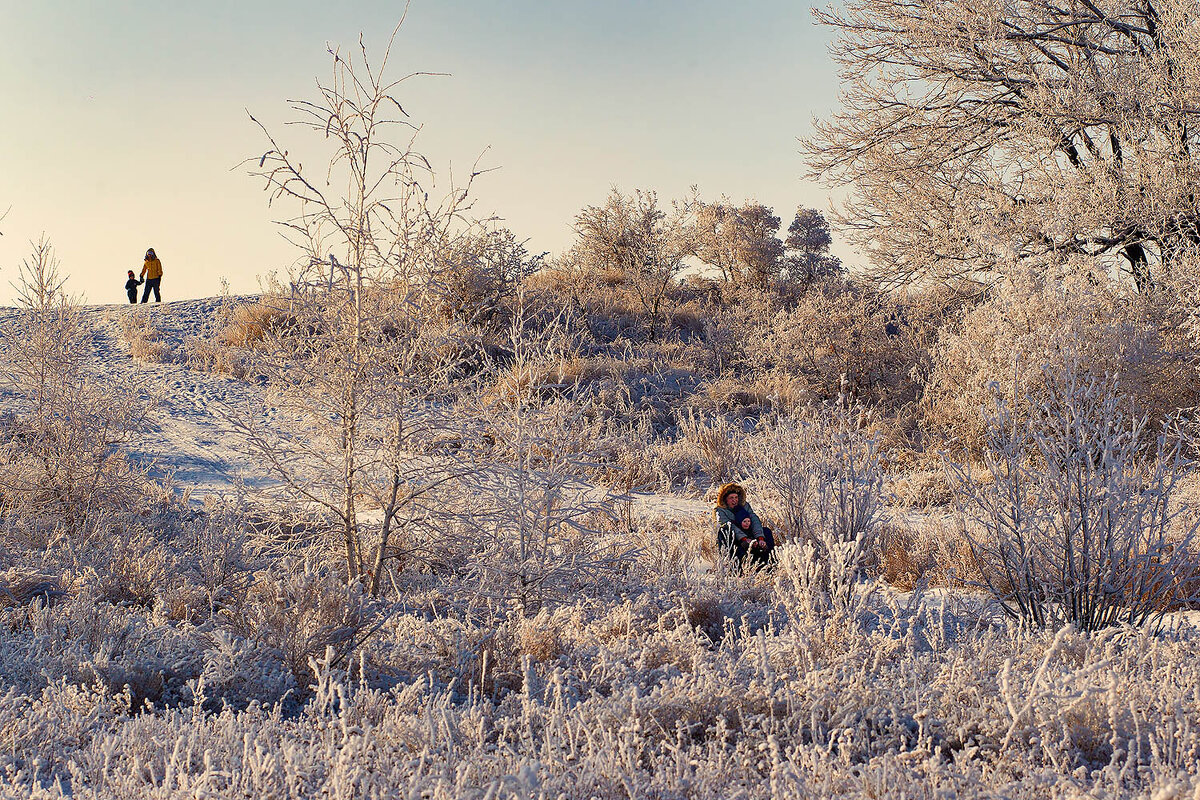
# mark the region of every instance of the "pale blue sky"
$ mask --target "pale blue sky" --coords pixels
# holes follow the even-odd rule
[[[0,83],[5,93],[6,121],[0,128],[0,210],[12,208],[0,227],[0,301],[6,302],[29,240],[45,232],[54,243],[74,290],[93,302],[121,302],[125,269],[138,267],[146,247],[154,246],[164,262],[166,299],[216,294],[224,277],[235,292],[256,290],[258,274],[286,269],[296,254],[277,236],[261,185],[235,166],[266,148],[245,110],[250,110],[287,142],[298,134],[279,125],[288,115],[285,99],[311,97],[315,79],[328,73],[327,43],[354,46],[361,30],[370,48],[380,49],[403,10],[402,2],[253,2],[249,0],[75,2],[0,0]],[[496,213],[536,251],[559,252],[570,243],[572,219],[581,206],[602,202],[610,187],[655,189],[663,199],[682,194],[694,183],[705,197],[754,198],[773,206],[786,222],[798,204],[826,207],[826,192],[805,182],[796,139],[836,102],[835,74],[825,51],[827,32],[814,24],[807,4],[777,0],[654,0],[509,0],[414,0],[393,56],[394,75],[418,69],[452,74],[405,85],[400,96],[415,120],[425,125],[419,145],[439,166],[465,170],[487,146],[484,165],[500,167],[477,182],[476,210]]]

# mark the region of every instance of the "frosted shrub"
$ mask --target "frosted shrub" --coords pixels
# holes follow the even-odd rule
[[[745,458],[748,476],[759,489],[766,492],[773,508],[780,515],[775,527],[788,538],[802,538],[808,530],[809,504],[812,496],[814,472],[813,464],[821,455],[817,452],[818,438],[810,411],[799,411],[762,422],[756,434],[747,441]]]
[[[1098,379],[1107,374],[1122,376],[1118,389],[1136,415],[1146,417],[1152,428],[1177,409],[1195,405],[1200,392],[1200,376],[1193,367],[1195,347],[1186,335],[1180,304],[1169,291],[1136,295],[1107,281],[1098,282],[1090,271],[1068,265],[1055,268],[1022,270],[1006,278],[990,291],[987,300],[965,311],[956,325],[946,325],[936,346],[935,362],[921,401],[928,433],[965,446],[974,457],[985,448],[986,424],[978,409],[992,405],[993,384],[1022,415],[1049,396],[1039,365],[1062,366],[1074,359],[1079,369]]]
[[[895,295],[837,277],[816,281],[803,295],[770,303],[752,334],[753,363],[796,379],[810,399],[833,401],[849,387],[857,398],[885,409],[897,409],[918,399],[930,345],[939,326],[941,296],[935,291],[925,295],[913,290],[902,303]]]
[[[253,581],[252,571],[258,562],[251,552],[246,533],[248,522],[245,514],[226,507],[217,501],[210,499],[206,502],[205,515],[182,526],[177,538],[177,544],[186,553],[187,583],[199,591],[209,610],[228,604],[242,597]]]
[[[878,525],[883,479],[877,440],[858,426],[861,410],[839,405],[829,408],[830,418],[824,423],[819,442],[819,456],[814,465],[813,542],[828,570],[827,577],[829,594],[835,605],[845,607],[852,603],[856,584],[870,560],[877,555],[879,529]]]
[[[331,647],[340,661],[358,646],[360,637],[375,620],[376,610],[361,585],[355,582],[348,585],[329,568],[318,567],[311,559],[302,562],[283,560],[272,571],[259,573],[254,584],[236,606],[222,610],[218,618],[231,632],[280,652],[283,661],[294,675],[305,681],[310,674],[309,660],[324,654]]]
[[[120,452],[120,447],[145,427],[151,405],[144,387],[125,374],[98,376],[90,369],[93,332],[89,330],[75,301],[67,295],[51,245],[43,240],[34,245],[33,253],[21,266],[17,288],[20,310],[14,322],[20,328],[3,332],[9,347],[0,368],[0,381],[18,397],[18,410],[0,440],[0,510],[23,520],[43,517],[69,527],[83,524],[94,512],[126,506],[137,499],[145,479]]]
[[[571,596],[581,588],[594,584],[626,560],[630,544],[612,535],[615,520],[610,517],[615,495],[591,487],[585,479],[586,469],[577,452],[580,425],[579,410],[567,403],[550,404],[543,408],[532,408],[517,400],[508,409],[499,409],[490,429],[505,445],[492,460],[468,478],[473,497],[462,502],[470,526],[462,533],[471,543],[471,568],[483,597],[506,604],[510,603],[524,613],[535,614],[545,603]]]
[[[1126,623],[1135,625],[1160,621],[1167,610],[1197,595],[1196,520],[1185,520],[1171,497],[1188,466],[1178,442],[1152,436],[1146,452],[1145,419],[1132,417],[1117,391],[1116,380],[1088,377],[1071,361],[1065,368],[1045,371],[1041,377],[1048,398],[1023,416],[997,391],[985,415],[984,481],[978,480],[969,467],[948,463],[957,499],[968,521],[967,534],[987,588],[1002,602],[1006,613],[1040,627],[1071,623],[1085,631]]]
[[[204,665],[200,680],[193,685],[194,699],[202,703],[230,704],[237,708],[244,708],[251,699],[267,706],[279,703],[297,687],[296,674],[286,661],[284,652],[259,641],[253,641],[238,637],[225,630],[217,630],[212,635],[212,646],[204,652]]]
[[[864,410],[839,403],[801,411],[764,423],[748,445],[751,477],[755,485],[763,488],[772,509],[778,512],[787,534],[809,543],[806,553],[818,562],[829,603],[844,608],[853,600],[855,584],[877,553],[883,477],[877,439],[863,427]]]

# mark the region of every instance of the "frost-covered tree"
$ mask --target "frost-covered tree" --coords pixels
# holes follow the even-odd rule
[[[469,187],[449,187],[440,201],[432,199],[433,173],[427,159],[413,148],[417,129],[395,97],[396,88],[412,74],[395,81],[384,77],[396,29],[380,64],[373,67],[361,42],[358,59],[332,50],[332,81],[319,84],[316,100],[292,102],[296,125],[310,132],[320,144],[306,170],[299,150],[279,143],[262,124],[271,148],[254,163],[253,174],[264,179],[272,202],[285,200],[298,211],[280,224],[303,255],[278,293],[280,319],[263,343],[260,369],[266,376],[279,425],[267,425],[247,415],[235,420],[293,505],[336,520],[349,580],[361,580],[377,593],[386,560],[398,555],[396,531],[420,531],[426,515],[421,505],[430,494],[464,471],[460,461],[432,441],[454,427],[444,395],[453,370],[457,327],[447,286],[468,227],[464,221]],[[397,142],[392,132],[404,128],[412,135]]]
[[[739,207],[724,197],[720,202],[700,204],[696,215],[694,241],[694,255],[704,263],[718,270],[725,281],[743,280],[761,284],[778,275],[784,265],[784,244],[776,237],[782,222],[770,207],[751,201]]]
[[[816,15],[837,34],[832,50],[843,80],[842,109],[820,124],[806,147],[815,174],[854,190],[837,218],[850,239],[869,258],[876,276],[893,285],[921,279],[988,281],[1009,262],[1077,257],[1102,270],[1126,269],[1140,288],[1200,243],[1200,206],[1195,189],[1200,173],[1200,8],[1191,0],[1113,0],[978,2],[971,0],[854,0]]]
[[[631,196],[614,189],[602,206],[587,206],[576,216],[575,227],[578,237],[571,256],[587,274],[605,270],[616,270],[634,291],[645,315],[650,319],[651,336],[655,335],[661,326],[662,305],[669,287],[676,279],[690,250],[687,220],[691,210],[688,201],[674,203],[670,213],[660,207],[655,191],[635,190]]]
[[[833,240],[828,221],[819,210],[800,207],[789,226],[784,244],[789,253],[787,259],[787,273],[792,279],[805,282],[840,272],[842,265],[840,259],[828,252]]]

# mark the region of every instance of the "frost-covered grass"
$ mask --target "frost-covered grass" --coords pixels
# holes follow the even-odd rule
[[[880,591],[848,613],[826,611],[793,551],[773,576],[698,577],[648,554],[610,586],[592,589],[532,618],[460,603],[467,588],[451,577],[410,576],[402,605],[360,606],[358,622],[314,607],[287,617],[333,579],[291,563],[242,563],[228,569],[210,607],[180,619],[168,600],[204,573],[173,571],[149,597],[113,602],[98,596],[86,573],[65,580],[49,604],[38,594],[1,609],[0,788],[11,797],[648,797],[881,796],[943,797],[1200,796],[1200,664],[1197,631],[1183,624],[1156,635],[1127,627],[1089,635],[1022,630],[998,619],[977,597],[948,593],[926,596]],[[199,556],[182,529],[178,538],[154,544],[180,558]],[[313,656],[306,665],[295,662],[306,641]]]
[[[547,571],[529,570],[506,534],[515,507],[462,502],[461,493],[438,497],[437,511],[458,514],[450,525],[405,530],[378,597],[347,579],[334,529],[301,509],[255,506],[243,496],[202,507],[156,484],[132,458],[103,461],[102,466],[134,477],[72,516],[41,500],[0,506],[0,797],[326,797],[527,798],[950,797],[1200,797],[1200,630],[1175,613],[1163,631],[1116,627],[1093,633],[1022,628],[961,585],[981,578],[959,521],[911,513],[879,519],[880,481],[871,438],[826,437],[790,454],[765,431],[693,421],[679,445],[711,471],[736,466],[731,437],[768,445],[753,460],[779,472],[811,474],[815,486],[751,482],[760,511],[797,529],[774,573],[741,576],[695,570],[703,544],[713,542],[706,515],[649,521],[629,512],[588,526],[593,551],[623,554],[592,571],[568,569],[573,550],[546,550]],[[193,373],[184,362],[156,366],[171,383],[160,435],[178,467],[188,441],[228,435],[210,425],[209,400],[246,406],[258,396],[243,381]],[[33,481],[11,461],[0,473],[15,488]],[[513,480],[499,465],[492,473],[502,485],[473,494],[500,497]],[[179,313],[159,312],[156,328],[192,324]],[[205,473],[228,479],[229,470],[214,460]],[[545,470],[549,457],[543,447],[529,471]],[[26,440],[10,425],[13,453]],[[872,583],[882,577],[910,591]]]

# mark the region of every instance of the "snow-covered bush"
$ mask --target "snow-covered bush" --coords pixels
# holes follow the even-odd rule
[[[844,609],[853,600],[856,583],[863,577],[865,568],[878,557],[878,537],[883,478],[877,439],[864,425],[868,417],[863,409],[841,403],[831,403],[765,421],[747,446],[750,480],[765,493],[764,510],[774,512],[782,526],[780,540],[789,539],[809,545],[803,551],[814,560],[829,602]]]
[[[298,686],[294,665],[289,665],[287,654],[263,641],[241,638],[227,630],[219,629],[213,632],[211,646],[203,651],[203,671],[191,687],[194,702],[204,706],[212,704],[227,705],[241,709],[253,702],[269,707],[290,699],[295,706],[297,700],[289,696]]]
[[[829,418],[823,421],[816,447],[813,481],[814,485],[812,540],[827,569],[828,590],[835,606],[846,607],[853,602],[855,588],[869,562],[878,556],[879,515],[882,498],[883,475],[877,439],[862,427],[864,410],[839,404],[828,407]]]
[[[468,495],[459,502],[459,536],[470,549],[470,571],[477,577],[480,596],[516,607],[522,614],[534,615],[548,602],[570,596],[601,581],[627,559],[631,544],[616,534],[613,514],[615,495],[592,486],[587,479],[593,468],[583,453],[587,430],[586,403],[577,402],[569,387],[560,387],[561,397],[544,397],[540,384],[530,383],[528,376],[542,372],[546,361],[558,361],[552,343],[559,339],[553,324],[536,333],[528,331],[521,306],[508,336],[513,362],[501,375],[490,404],[479,413],[486,441],[494,442],[486,458],[464,478]]]
[[[814,462],[823,456],[817,449],[819,437],[815,428],[820,424],[811,410],[804,409],[764,421],[754,436],[749,437],[744,447],[748,478],[765,496],[774,515],[774,528],[782,539],[800,539],[808,534],[814,474]]]
[[[986,584],[1008,613],[1041,627],[1071,623],[1084,631],[1114,625],[1159,622],[1167,611],[1200,595],[1200,562],[1195,549],[1198,520],[1173,502],[1173,494],[1188,465],[1180,442],[1161,434],[1147,442],[1144,418],[1133,416],[1114,379],[1090,377],[1072,360],[1062,368],[1046,368],[1038,381],[1046,399],[1015,404],[994,388],[992,406],[985,414],[983,481],[968,466],[947,462],[960,505],[970,523],[966,530]]]
[[[149,394],[137,380],[122,373],[98,375],[91,369],[93,337],[75,301],[66,293],[51,244],[42,239],[21,266],[17,287],[20,309],[4,333],[7,353],[0,367],[0,379],[17,398],[17,412],[7,420],[0,438],[0,513],[28,522],[41,517],[59,524],[64,531],[84,524],[92,514],[131,507],[143,493],[144,477],[125,457],[120,447],[145,427],[152,405]]]
[[[937,344],[933,368],[921,399],[925,431],[936,439],[963,446],[975,457],[984,448],[987,422],[978,409],[992,406],[993,385],[1015,405],[1014,411],[1025,415],[1030,407],[1047,399],[1047,388],[1042,384],[1043,364],[1057,369],[1072,360],[1091,376],[1119,375],[1122,381],[1117,389],[1130,405],[1134,416],[1147,418],[1153,427],[1177,409],[1194,406],[1200,396],[1200,374],[1194,369],[1195,349],[1183,324],[1186,307],[1169,291],[1135,294],[1082,268],[1067,265],[1038,271],[1020,271],[1006,278],[991,289],[986,300],[966,310],[956,324],[945,327]]]

